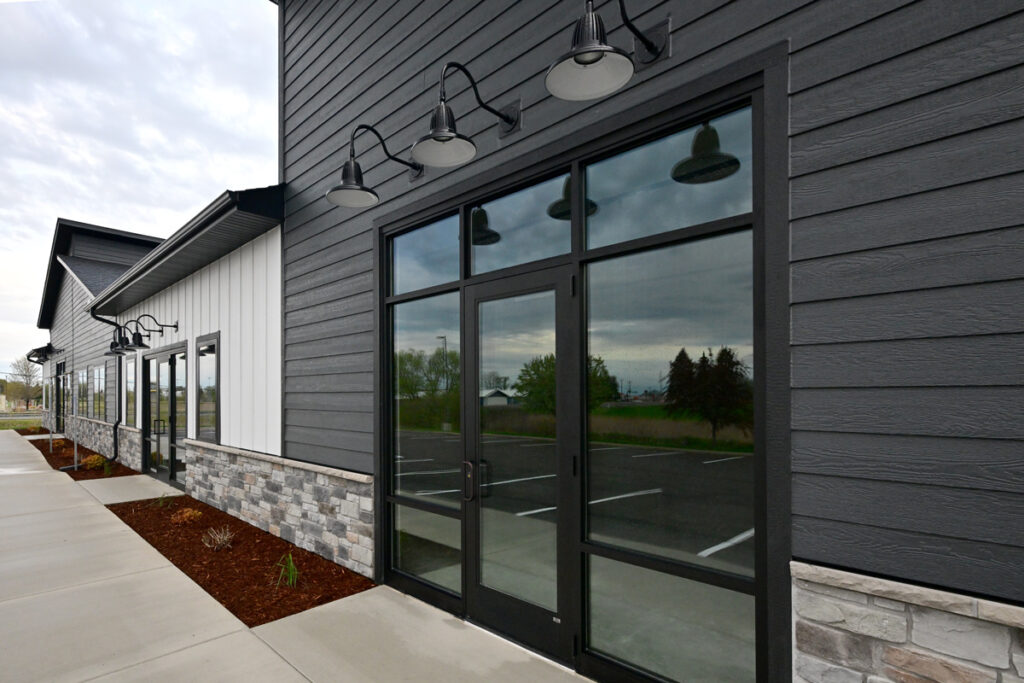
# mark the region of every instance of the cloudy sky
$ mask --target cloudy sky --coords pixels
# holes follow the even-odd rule
[[[165,238],[226,189],[266,186],[277,181],[277,10],[268,0],[40,0],[32,2],[0,0],[0,373],[16,357],[48,341],[48,333],[35,327],[55,220],[58,216]]]

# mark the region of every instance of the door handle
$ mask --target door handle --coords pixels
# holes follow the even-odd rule
[[[472,463],[468,461],[463,461],[463,500],[467,502],[472,501],[474,497],[474,483],[473,479],[474,471],[474,467]]]

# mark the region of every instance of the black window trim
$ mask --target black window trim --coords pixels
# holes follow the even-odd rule
[[[220,341],[221,332],[219,331],[196,337],[194,346],[195,358],[194,364],[196,400],[196,423],[195,440],[206,443],[221,444],[221,405],[222,401],[221,384],[221,359],[222,349]],[[215,343],[216,365],[215,377],[217,397],[215,411],[216,428],[214,442],[200,437],[201,432],[200,419],[200,408],[201,402],[199,397],[201,388],[199,350],[200,346],[210,343],[211,341]]]

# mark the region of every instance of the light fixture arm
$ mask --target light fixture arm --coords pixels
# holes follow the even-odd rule
[[[154,332],[159,331],[163,336],[163,328],[173,328],[177,333],[178,329],[178,323],[176,322],[172,324],[162,324],[153,316],[149,314],[141,314],[136,320],[130,321],[140,325],[143,318],[150,318],[157,326],[161,328],[160,330],[150,330],[143,326],[143,328],[150,332]]]
[[[446,104],[445,81],[446,75],[450,69],[456,69],[465,74],[470,83],[477,102],[479,106],[497,117],[511,127],[516,125],[518,118],[518,110],[515,110],[515,114],[500,111],[490,106],[484,102],[480,95],[476,81],[466,67],[460,63],[453,61],[449,61],[443,66],[439,83],[439,103]]]
[[[365,130],[373,133],[378,139],[386,157],[401,164],[406,166],[418,175],[423,172],[423,166],[418,163],[405,160],[392,155],[388,150],[384,139],[381,135],[372,125],[366,124],[358,124],[353,130],[350,138],[349,151],[350,161],[354,162],[355,158],[355,139],[359,132]]]
[[[657,45],[644,33],[635,26],[626,13],[625,0],[618,0],[619,9],[624,26],[640,41],[650,54],[655,57],[661,54],[663,47]],[[592,11],[593,0],[587,0],[587,7],[588,11]]]

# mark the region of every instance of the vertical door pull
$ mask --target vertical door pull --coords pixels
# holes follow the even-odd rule
[[[463,461],[463,499],[468,502],[473,500],[474,496],[474,483],[473,479],[474,471],[474,467],[472,463],[468,461]]]

